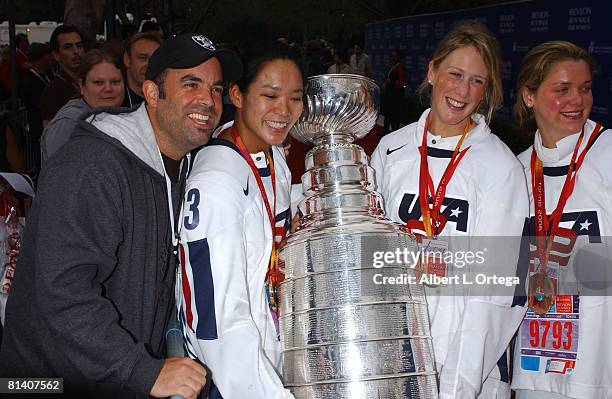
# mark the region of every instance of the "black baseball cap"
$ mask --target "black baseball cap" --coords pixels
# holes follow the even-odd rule
[[[181,34],[164,41],[162,45],[151,55],[145,75],[146,80],[153,80],[162,72],[167,68],[176,69],[187,69],[195,67],[212,57],[216,57],[219,61],[221,65],[224,81],[229,82],[238,80],[242,74],[242,63],[240,58],[236,53],[231,50],[223,48],[217,49],[210,39],[202,35],[190,34]]]

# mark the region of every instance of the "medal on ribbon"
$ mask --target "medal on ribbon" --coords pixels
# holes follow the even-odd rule
[[[419,189],[419,203],[422,217],[422,221],[416,220],[409,220],[406,226],[412,230],[417,229],[425,232],[427,241],[436,240],[445,227],[447,219],[445,215],[440,212],[445,196],[447,186],[451,179],[459,163],[470,148],[470,146],[460,151],[463,142],[468,132],[472,126],[472,120],[468,119],[460,138],[455,148],[452,156],[441,178],[437,188],[434,191],[434,184],[428,169],[427,138],[429,123],[429,116],[425,124],[423,135],[422,144],[419,148],[420,158]],[[429,259],[421,259],[420,271],[417,275],[428,274],[435,274],[441,277],[446,277],[446,265],[440,256],[433,256],[430,263]],[[430,196],[432,199],[432,205],[430,209],[429,200]],[[438,286],[432,284],[427,286]]]
[[[284,275],[279,266],[279,249],[275,239],[276,233],[275,225],[276,195],[276,185],[275,172],[273,159],[270,152],[266,152],[266,158],[270,169],[271,181],[274,199],[271,205],[260,175],[258,169],[254,163],[249,153],[237,132],[235,127],[231,127],[230,132],[232,139],[238,148],[241,154],[249,166],[255,178],[263,200],[271,226],[272,236],[272,246],[268,268],[265,279],[266,292],[270,308],[275,318],[278,318],[280,305],[279,286],[284,279]]]
[[[558,279],[552,279],[548,270],[550,254],[553,243],[560,229],[559,224],[566,204],[573,191],[577,173],[585,158],[586,153],[602,129],[601,125],[597,124],[584,150],[578,155],[578,151],[584,138],[584,126],[581,132],[574,149],[564,184],[561,191],[557,205],[549,217],[546,211],[543,165],[534,149],[532,150],[531,163],[532,192],[534,200],[535,217],[536,251],[534,274],[529,277],[528,294],[528,305],[537,314],[546,314],[554,303],[558,290]]]

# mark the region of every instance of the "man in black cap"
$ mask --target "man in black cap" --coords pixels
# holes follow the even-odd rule
[[[51,157],[41,173],[37,195],[31,210],[11,293],[8,299],[3,340],[0,350],[0,377],[63,377],[64,396],[85,398],[164,397],[178,394],[186,398],[196,398],[205,383],[205,369],[189,358],[162,358],[165,326],[174,303],[174,285],[180,209],[190,151],[206,142],[219,121],[223,83],[239,78],[242,68],[239,57],[229,50],[217,49],[205,36],[181,35],[166,41],[151,57],[143,86],[145,101],[135,112],[123,109],[99,111],[78,124],[69,142]]]

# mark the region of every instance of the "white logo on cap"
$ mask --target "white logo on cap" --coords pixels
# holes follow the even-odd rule
[[[196,36],[192,36],[192,38],[197,44],[210,51],[215,51],[216,49],[211,41],[206,37],[202,35],[198,35]]]

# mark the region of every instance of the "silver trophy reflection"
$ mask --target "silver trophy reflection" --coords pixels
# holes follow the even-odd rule
[[[373,268],[374,251],[418,250],[416,242],[397,225],[385,219],[380,194],[374,191],[374,174],[368,163],[364,150],[352,141],[367,135],[377,120],[380,90],[374,81],[357,75],[334,74],[310,77],[305,88],[305,110],[291,133],[295,139],[316,145],[306,156],[306,172],[302,177],[302,186],[306,197],[298,206],[303,215],[298,229],[279,253],[286,279],[280,286],[281,305],[280,330],[283,353],[283,382],[298,399],[394,399],[398,398],[429,399],[438,397],[434,359],[423,286],[416,284],[378,284],[386,277],[417,276],[417,271],[404,263]]]

